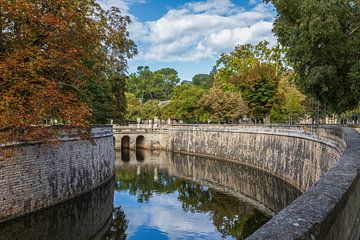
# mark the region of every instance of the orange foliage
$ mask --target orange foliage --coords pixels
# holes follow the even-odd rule
[[[96,76],[110,60],[105,43],[112,44],[111,39],[106,38],[106,28],[107,20],[104,12],[94,0],[0,0],[0,132],[0,145],[8,142],[19,141],[30,141],[55,139],[58,129],[47,127],[53,123],[63,124],[67,128],[77,128],[84,129],[88,128],[88,118],[92,113],[87,103],[81,101],[80,92],[85,83],[85,79]]]

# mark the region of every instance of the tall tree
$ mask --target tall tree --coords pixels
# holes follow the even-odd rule
[[[282,122],[289,121],[291,125],[295,121],[297,121],[305,115],[306,111],[306,106],[305,104],[306,96],[300,92],[294,82],[294,76],[293,72],[289,72],[288,74],[284,74],[281,78],[279,83],[278,90],[279,100],[274,107],[271,112],[271,118],[277,122]]]
[[[141,104],[145,102],[147,93],[147,88],[148,84],[152,82],[153,77],[153,73],[148,66],[138,66],[137,68],[137,72],[135,73],[130,74],[130,75],[127,82],[128,90],[128,91],[136,96],[139,100]]]
[[[148,99],[155,100],[169,100],[171,96],[172,91],[176,84],[180,82],[180,78],[178,77],[178,73],[175,69],[169,68],[165,68],[152,72],[148,66],[139,66],[136,73],[131,74],[127,82],[128,86],[128,91],[138,97],[141,104],[146,102]]]
[[[96,81],[106,81],[110,79],[109,75],[110,71],[122,75],[126,66],[126,58],[131,57],[136,53],[135,44],[128,37],[126,27],[130,18],[121,16],[119,9],[113,8],[106,12],[93,0],[68,0],[46,1],[9,0],[1,1],[0,10],[0,92],[0,130],[7,132],[0,135],[0,142],[12,140],[35,140],[57,135],[45,125],[55,120],[71,127],[87,127],[93,106],[83,94],[88,85],[93,86]],[[115,85],[110,82],[110,89]]]
[[[268,42],[261,42],[254,46],[249,44],[236,46],[235,50],[229,54],[222,54],[217,63],[218,68],[215,77],[215,81],[221,82],[225,89],[234,91],[239,90],[243,98],[246,102],[254,118],[263,118],[264,123],[270,123],[270,111],[278,99],[277,90],[280,76],[285,67],[285,64],[282,58],[281,49],[277,47],[271,48],[268,47]]]
[[[308,94],[320,101],[323,106],[339,113],[352,109],[357,106],[360,98],[360,61],[359,57],[360,49],[360,0],[334,0],[322,1],[304,0],[300,1],[288,0],[267,0],[267,2],[272,2],[278,11],[273,30],[282,45],[288,48],[287,57],[293,66],[298,75],[297,82],[300,87]]]
[[[219,122],[223,120],[224,121],[237,120],[242,116],[246,116],[248,109],[241,96],[238,92],[225,91],[224,89],[219,86],[213,86],[208,92],[204,94],[200,101],[201,106],[208,110],[211,114],[210,119],[214,120]]]
[[[201,88],[190,83],[179,85],[174,88],[171,101],[162,108],[162,117],[165,119],[170,118],[178,120],[182,120],[190,122],[205,121],[210,117],[206,113],[206,112],[200,104],[200,100],[205,92],[205,90]]]
[[[196,74],[192,79],[192,83],[195,85],[200,86],[207,89],[211,87],[213,83],[213,75],[209,74]]]

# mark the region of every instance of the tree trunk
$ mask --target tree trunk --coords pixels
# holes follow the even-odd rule
[[[264,113],[263,120],[264,124],[270,124],[270,111],[268,111]]]

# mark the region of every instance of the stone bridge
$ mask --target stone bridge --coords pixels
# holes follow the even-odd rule
[[[113,130],[115,141],[115,149],[119,150],[120,149],[131,149],[133,150],[138,148],[142,149],[165,150],[169,150],[167,145],[168,141],[168,133],[169,127],[162,127],[156,128],[150,127],[149,129],[148,125],[140,125],[138,126],[134,125],[126,126],[122,126],[114,125]]]

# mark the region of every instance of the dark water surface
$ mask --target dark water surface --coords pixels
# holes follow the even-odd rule
[[[0,239],[19,239],[32,240],[55,239],[68,240],[75,239],[82,240],[99,239],[103,240],[142,239],[242,239],[248,236],[270,219],[272,215],[282,209],[301,193],[286,183],[270,174],[252,168],[229,162],[193,156],[154,151],[118,152],[116,161],[117,169],[115,179],[87,194],[61,205],[0,225]]]

